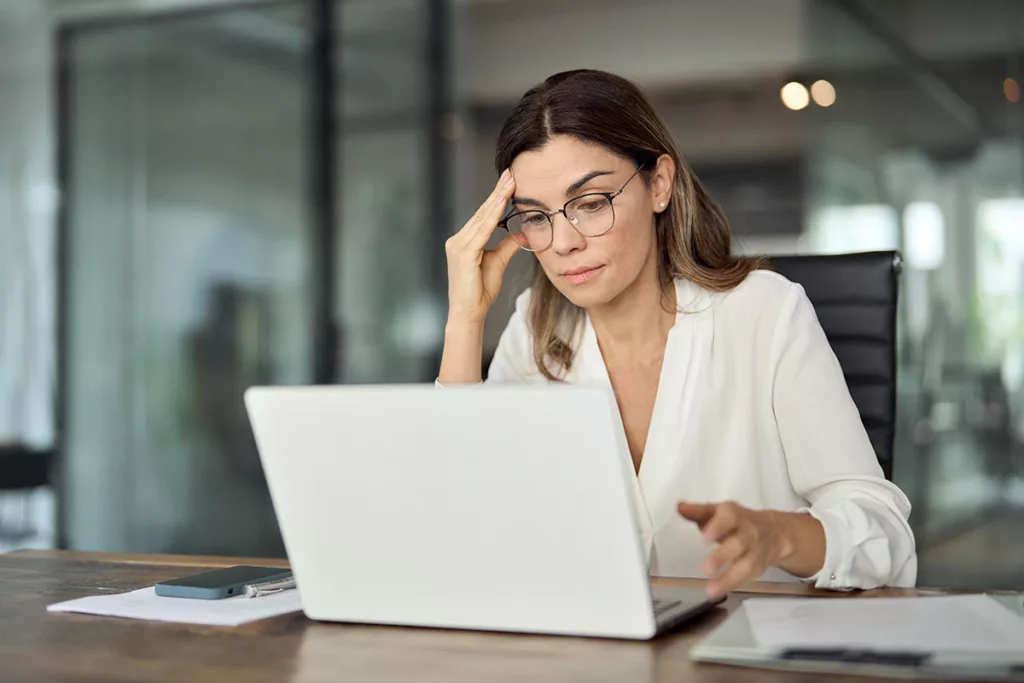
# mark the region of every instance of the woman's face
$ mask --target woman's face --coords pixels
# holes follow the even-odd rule
[[[599,307],[613,301],[645,273],[655,274],[656,252],[655,213],[664,210],[669,199],[672,168],[666,175],[665,156],[655,170],[649,186],[640,174],[629,180],[638,169],[634,163],[611,152],[604,147],[561,134],[553,138],[539,150],[521,153],[511,164],[516,185],[511,210],[515,212],[539,209],[548,212],[559,210],[570,200],[590,193],[617,192],[628,181],[623,191],[612,200],[614,219],[611,229],[598,236],[586,236],[588,224],[601,228],[599,205],[582,201],[574,213],[579,231],[561,212],[551,215],[553,231],[550,246],[535,253],[549,280],[574,304],[584,308]],[[547,225],[535,215],[528,229],[540,233]]]

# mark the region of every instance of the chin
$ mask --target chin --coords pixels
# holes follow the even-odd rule
[[[590,282],[580,285],[576,285],[565,282],[562,278],[558,277],[554,280],[557,289],[574,305],[581,308],[588,309],[602,306],[609,303],[615,299],[619,292],[615,291],[604,282]]]

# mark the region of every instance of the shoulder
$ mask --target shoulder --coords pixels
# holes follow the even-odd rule
[[[518,315],[526,315],[529,309],[533,291],[532,287],[527,287],[526,289],[516,296],[513,316]]]
[[[728,291],[709,294],[716,318],[733,319],[751,322],[765,323],[777,320],[802,302],[807,300],[802,286],[773,271],[758,270],[750,273],[739,285]]]
[[[754,310],[770,312],[777,312],[795,299],[804,295],[803,288],[780,274],[770,270],[757,270],[750,273],[741,283],[721,297],[720,306],[742,310]]]
[[[513,310],[502,330],[488,372],[488,382],[524,382],[533,381],[538,374],[533,358],[532,348],[533,343],[529,322],[529,312],[532,290],[528,289],[516,296]]]
[[[773,271],[759,270],[752,272],[738,285],[730,291],[710,294],[716,323],[758,344],[771,345],[778,332],[792,323],[794,315],[802,311],[809,311],[813,316],[813,310],[802,286]]]
[[[527,288],[516,296],[514,301],[513,310],[506,323],[504,330],[505,335],[513,334],[513,335],[529,338],[530,334],[529,317],[530,305],[532,298],[532,288]]]

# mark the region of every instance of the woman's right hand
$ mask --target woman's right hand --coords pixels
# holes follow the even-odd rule
[[[510,235],[493,250],[486,250],[485,247],[496,227],[516,187],[510,168],[498,180],[494,190],[477,211],[458,232],[448,239],[445,246],[446,250],[449,282],[449,323],[482,325],[487,313],[499,294],[504,274],[511,259],[519,249],[517,241]]]

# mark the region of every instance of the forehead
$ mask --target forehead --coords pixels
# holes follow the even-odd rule
[[[512,169],[516,182],[516,194],[526,196],[560,196],[567,187],[592,171],[618,171],[628,166],[628,162],[600,145],[581,141],[570,136],[560,135],[551,139],[540,149],[522,153],[513,160]]]

